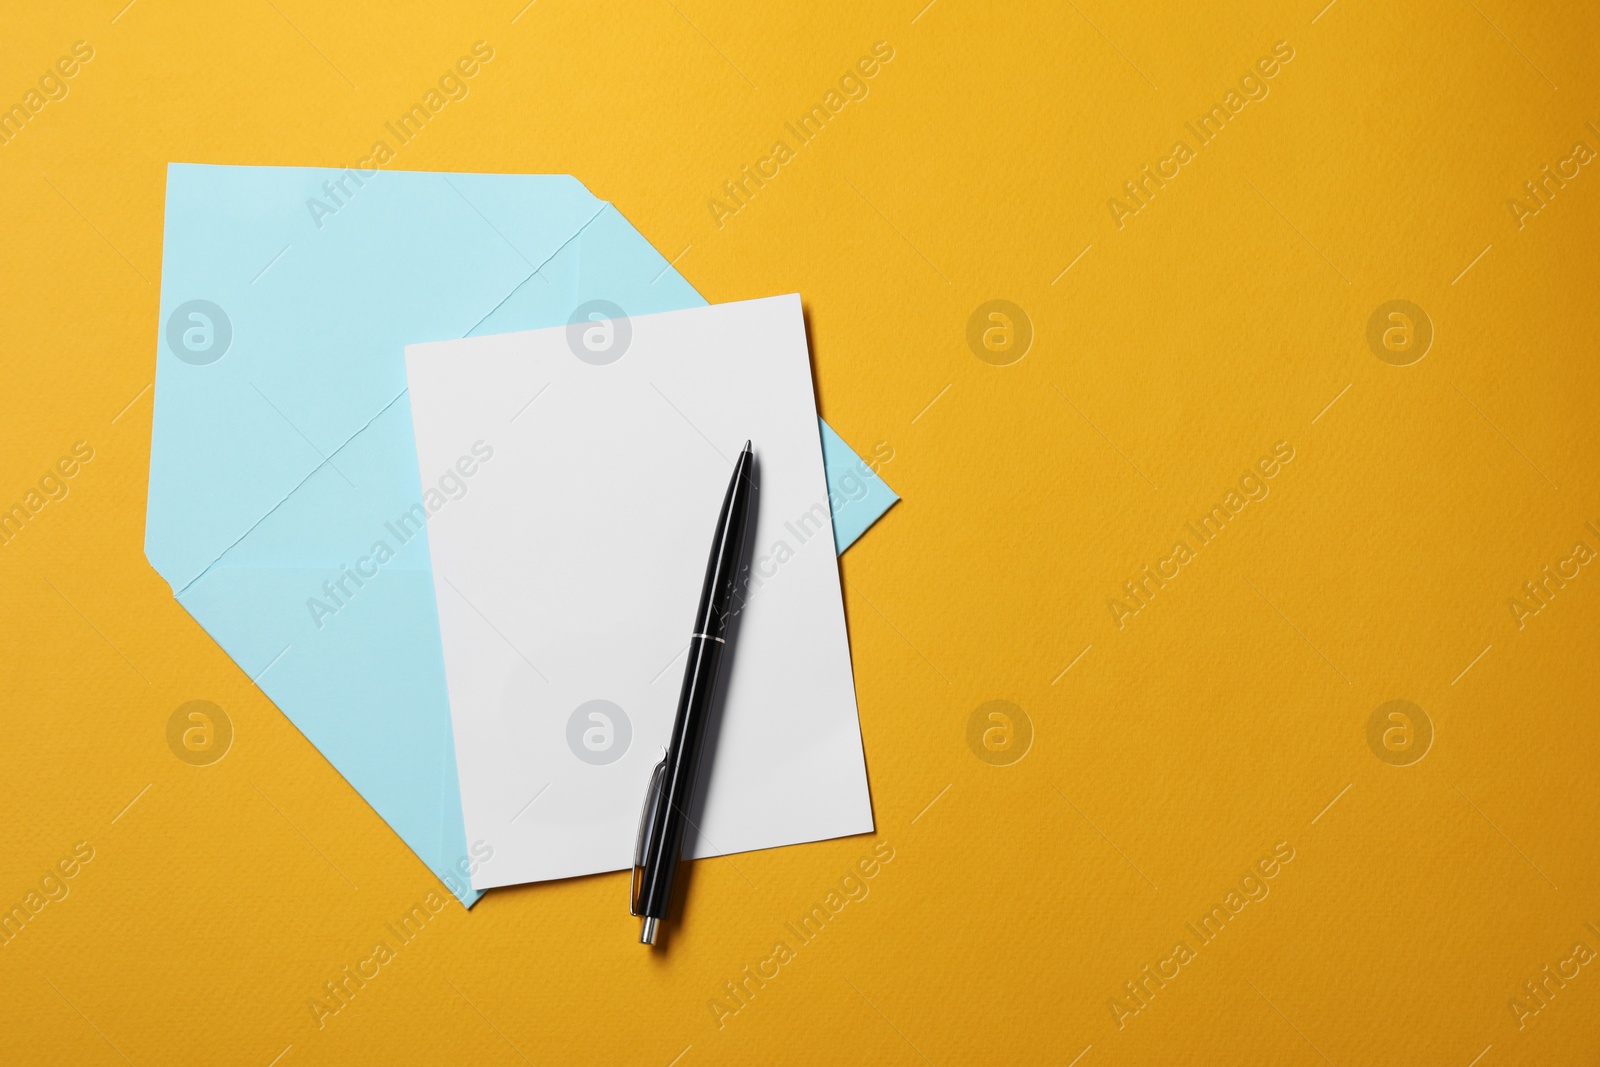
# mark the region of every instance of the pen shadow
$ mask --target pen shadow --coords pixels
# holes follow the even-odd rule
[[[707,802],[707,787],[714,767],[726,710],[728,680],[731,670],[724,668],[719,675],[712,699],[690,804],[688,819],[693,836],[685,834],[686,850],[699,840]],[[673,935],[681,926],[698,865],[680,856],[680,869],[677,877],[678,887],[669,906],[669,918],[659,931],[657,949],[668,950]],[[735,593],[735,605],[730,613],[724,633],[725,645],[723,655],[725,660],[737,655],[738,638],[748,591],[750,565],[746,561],[741,568]],[[742,561],[751,560],[761,508],[761,462],[759,453],[754,447],[749,475],[751,490],[751,521],[747,522],[741,554]]]

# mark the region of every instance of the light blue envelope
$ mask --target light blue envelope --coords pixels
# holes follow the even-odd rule
[[[470,480],[446,471],[424,491],[418,472],[404,372],[404,344],[564,324],[589,301],[603,300],[638,315],[706,303],[615,209],[568,176],[451,174],[171,164],[168,177],[146,554],[186,608],[464,904],[477,900],[468,875],[493,857],[465,840],[425,526],[421,517],[471,489]],[[821,427],[840,552],[898,498],[826,425]]]

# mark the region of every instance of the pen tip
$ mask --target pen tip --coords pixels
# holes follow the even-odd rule
[[[743,452],[748,453],[752,452],[752,442],[748,438],[744,445]]]

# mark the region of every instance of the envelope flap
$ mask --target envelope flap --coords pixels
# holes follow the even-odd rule
[[[405,387],[399,354],[407,342],[465,335],[586,225],[604,205],[568,176],[469,175],[173,164],[169,169],[146,553],[175,590],[182,590],[396,398]]]
[[[568,175],[513,175],[465,173],[430,175],[444,180],[461,199],[480,214],[518,254],[530,273],[537,270],[577,237],[592,219],[611,206],[593,195],[579,180]]]

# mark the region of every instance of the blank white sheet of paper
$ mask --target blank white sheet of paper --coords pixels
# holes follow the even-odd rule
[[[870,832],[873,826],[803,315],[797,294],[627,318],[583,320],[572,326],[407,346],[406,366],[433,570],[467,839],[482,860],[470,878],[477,889],[629,868],[646,784],[668,741],[716,520],[738,451],[752,439],[758,470],[749,582],[723,666],[725,699],[708,732],[701,772],[703,803],[687,836],[685,855],[705,857]]]

